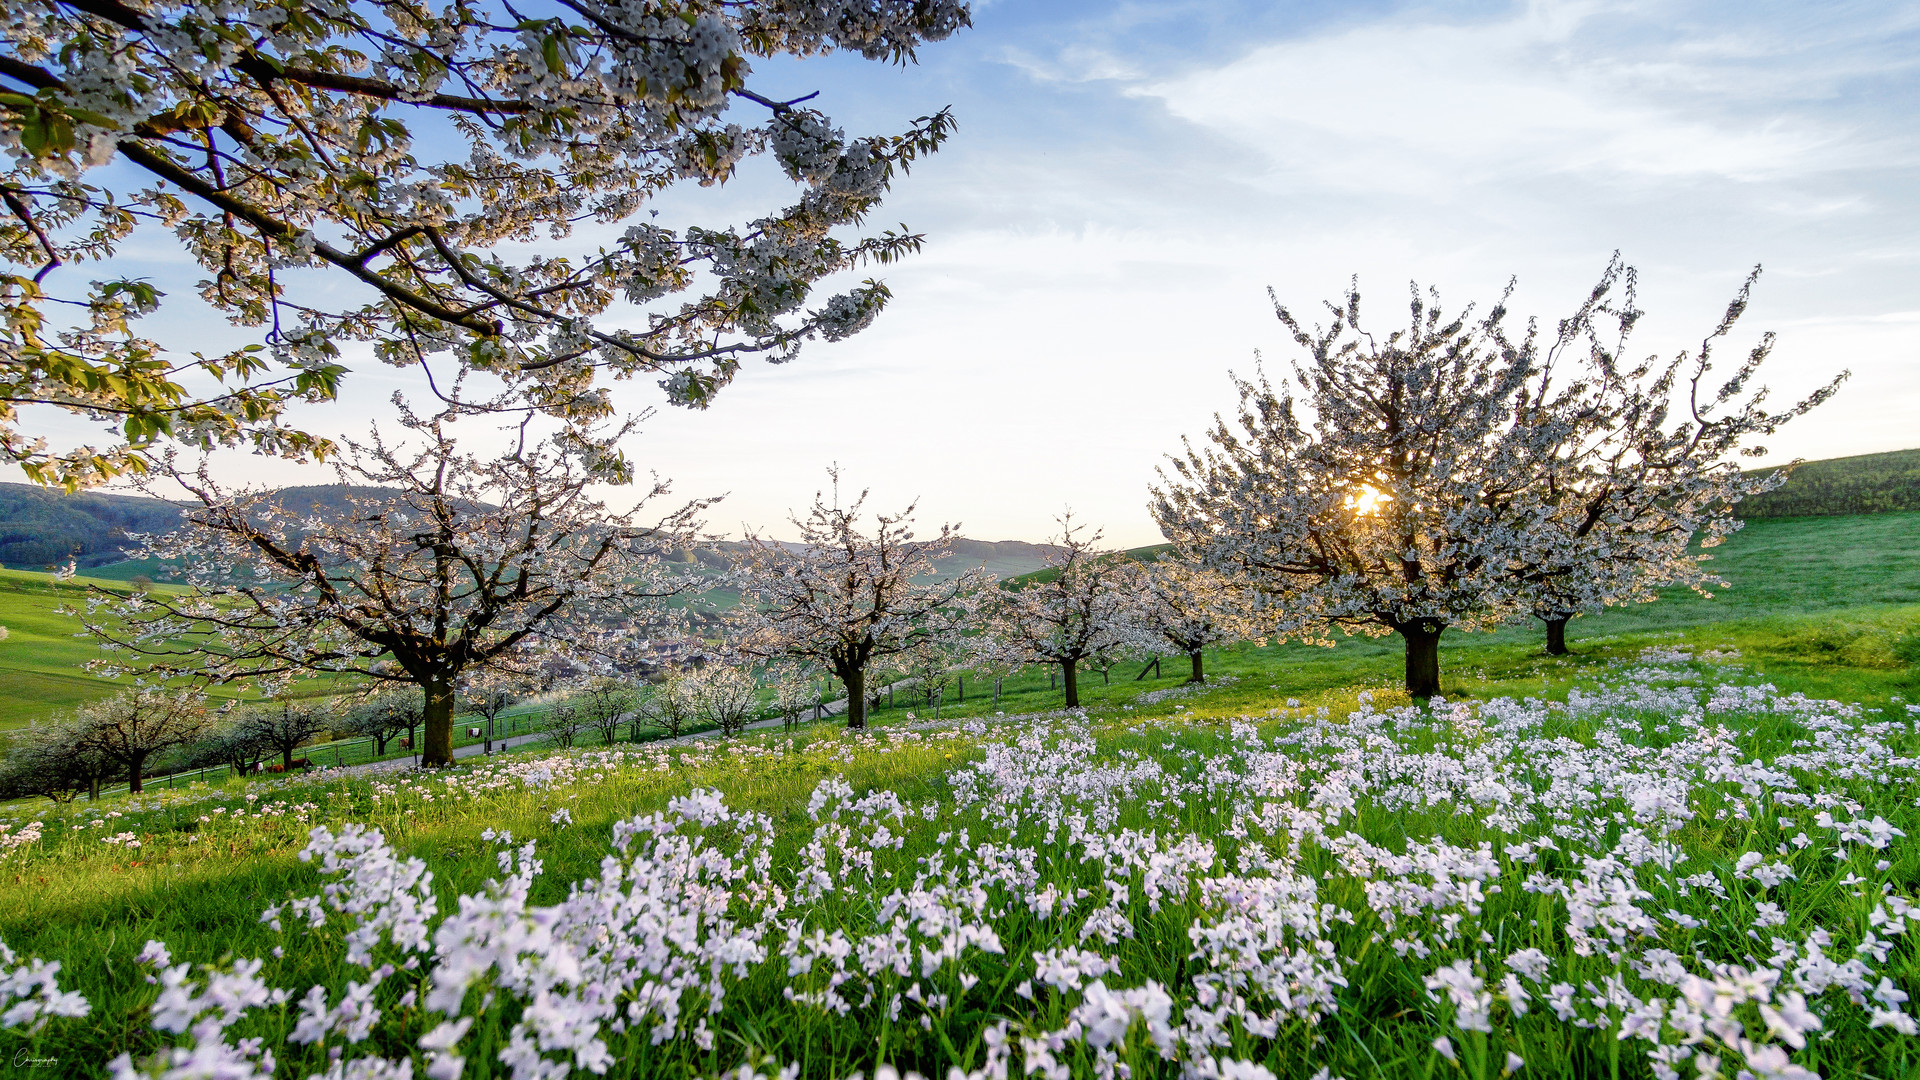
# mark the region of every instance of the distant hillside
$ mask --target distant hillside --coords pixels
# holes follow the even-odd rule
[[[1017,588],[1052,581],[1058,577],[1058,571],[1044,566],[1025,573],[1005,575],[1005,586]],[[1173,544],[1163,543],[1124,550],[1120,553],[1138,562],[1151,563],[1173,550]]]
[[[1001,578],[1025,574],[1044,567],[1049,554],[1059,549],[1051,545],[1016,541],[982,541],[955,537],[950,555],[935,560],[935,572],[930,579],[936,581],[950,579],[973,569],[983,567],[990,573]],[[741,541],[720,541],[693,549],[678,556],[676,561],[697,561],[707,569],[726,570],[746,547]],[[795,550],[799,545],[787,541],[784,546]]]
[[[1782,488],[1741,502],[1738,513],[1743,518],[1751,519],[1862,514],[1920,510],[1920,448],[1893,452],[1812,461],[1798,465]],[[1756,474],[1769,474],[1776,469],[1759,469]]]
[[[984,566],[987,571],[999,577],[1006,577],[1027,573],[1045,566],[1048,555],[1060,549],[1052,545],[1013,541],[993,542],[958,538],[953,541],[951,556],[935,561],[936,577],[943,578],[957,576],[972,568]]]
[[[176,526],[183,506],[149,497],[92,493],[69,494],[25,484],[0,484],[0,567],[35,570],[64,565],[70,558],[103,577],[123,580],[137,575],[165,581],[165,568],[154,565],[124,561],[128,532],[165,532]],[[1019,541],[982,541],[960,538],[953,543],[953,553],[937,562],[935,578],[944,579],[984,565],[989,572],[1002,577],[1026,573],[1044,566],[1050,546]],[[284,488],[276,494],[282,505],[297,513],[337,514],[347,508],[345,485],[315,485]],[[675,554],[672,561],[724,570],[742,546],[734,541],[722,541]]]
[[[123,560],[128,533],[169,531],[177,524],[181,510],[178,505],[147,497],[93,493],[68,494],[28,484],[0,483],[0,565],[20,569],[42,569],[66,564],[71,558],[85,569]]]

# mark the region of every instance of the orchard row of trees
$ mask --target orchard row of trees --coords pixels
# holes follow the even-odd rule
[[[70,716],[30,726],[0,744],[0,797],[43,796],[60,801],[85,793],[97,796],[102,783],[124,782],[137,794],[159,765],[178,770],[228,766],[238,775],[258,772],[274,758],[280,771],[295,768],[298,749],[325,735],[370,737],[380,755],[404,731],[409,738],[422,724],[421,694],[395,691],[343,704],[317,699],[290,699],[212,710],[199,688],[134,688],[80,707]]]
[[[700,515],[713,500],[691,500],[642,519],[670,490],[656,478],[631,510],[613,513],[592,492],[609,475],[632,477],[617,444],[631,426],[529,432],[491,459],[462,450],[451,435],[459,407],[422,417],[401,408],[402,437],[345,441],[335,468],[353,491],[343,512],[296,514],[265,492],[226,492],[205,472],[166,467],[198,503],[176,532],[149,538],[139,556],[173,566],[189,588],[94,597],[87,622],[116,655],[96,667],[103,673],[247,683],[277,697],[296,679],[346,673],[422,692],[425,763],[449,763],[457,689],[478,679],[587,678],[633,671],[664,643],[693,638],[745,664],[807,665],[843,684],[850,725],[861,726],[874,672],[973,665],[1057,664],[1075,705],[1079,672],[1127,650],[1170,649],[1195,658],[1208,646],[1242,637],[1327,642],[1336,631],[1402,636],[1408,692],[1423,699],[1439,691],[1438,644],[1444,632],[1537,617],[1557,653],[1573,615],[1651,598],[1661,586],[1717,587],[1702,554],[1738,527],[1737,503],[1784,481],[1786,469],[1759,476],[1736,467],[1762,438],[1832,395],[1838,380],[1786,409],[1770,412],[1754,379],[1772,344],[1764,337],[1723,380],[1710,381],[1714,352],[1746,308],[1751,277],[1698,349],[1666,362],[1622,360],[1638,311],[1632,270],[1615,260],[1583,303],[1552,331],[1510,331],[1504,299],[1483,315],[1444,312],[1436,297],[1413,292],[1408,325],[1380,337],[1362,327],[1358,292],[1329,307],[1331,325],[1311,328],[1275,305],[1304,354],[1289,385],[1240,379],[1237,424],[1223,419],[1164,470],[1150,505],[1172,551],[1144,571],[1065,519],[1058,563],[1034,579],[999,588],[979,571],[939,581],[932,570],[954,533],[916,539],[909,509],[864,526],[865,498],[819,493],[791,543],[750,535],[737,566],[717,577],[673,556],[702,541]],[[690,598],[722,586],[737,588],[741,601],[726,619],[695,622]]]
[[[1545,334],[1535,322],[1513,332],[1505,297],[1486,312],[1445,312],[1437,295],[1412,289],[1407,326],[1379,336],[1362,326],[1358,287],[1329,307],[1329,325],[1309,328],[1276,300],[1276,314],[1304,353],[1290,386],[1239,378],[1237,424],[1217,418],[1202,447],[1189,442],[1152,492],[1151,511],[1173,550],[1145,571],[1078,538],[1069,521],[1059,542],[1064,553],[1041,581],[996,591],[965,577],[936,586],[916,585],[949,534],[915,548],[900,518],[881,518],[870,536],[853,530],[859,503],[846,510],[817,501],[796,547],[756,542],[749,569],[745,641],[750,652],[819,659],[846,683],[855,727],[867,664],[908,650],[943,647],[988,662],[1060,665],[1069,706],[1077,704],[1076,669],[1118,650],[1174,646],[1192,656],[1197,680],[1202,648],[1243,637],[1327,642],[1333,630],[1403,638],[1406,691],[1422,700],[1440,692],[1439,642],[1448,628],[1478,630],[1529,617],[1545,624],[1547,652],[1564,653],[1568,620],[1618,604],[1651,601],[1660,587],[1721,588],[1704,554],[1741,525],[1734,512],[1741,500],[1785,482],[1789,468],[1758,475],[1738,468],[1739,457],[1764,455],[1760,440],[1832,396],[1845,374],[1784,410],[1770,411],[1755,378],[1774,341],[1768,334],[1721,380],[1711,381],[1714,353],[1747,308],[1757,269],[1698,348],[1668,361],[1624,359],[1638,320],[1634,271],[1615,257],[1579,308]]]
[[[161,773],[218,768],[244,775],[316,765],[300,753],[316,744],[340,738],[366,738],[374,758],[384,757],[396,742],[411,749],[426,720],[426,696],[417,689],[389,689],[358,696],[300,698],[214,708],[198,689],[144,687],[81,706],[72,715],[31,726],[0,741],[0,798],[39,796],[63,802],[84,794],[97,798],[104,783],[124,783],[137,794],[147,778]],[[597,677],[571,680],[557,687],[513,686],[488,673],[461,688],[460,706],[470,723],[480,724],[487,749],[510,732],[497,721],[533,690],[553,699],[516,718],[516,726],[563,748],[597,737],[605,745],[643,738],[648,728],[677,738],[697,726],[735,735],[770,706],[790,722],[825,699],[825,685],[803,668],[789,665],[759,669],[713,662],[703,655],[699,661],[632,679]]]
[[[755,60],[840,51],[902,64],[970,22],[962,0],[693,3],[660,9],[582,0],[522,21],[477,8],[409,9],[397,31],[383,4],[351,0],[289,20],[281,4],[236,0],[214,18],[184,0],[135,4],[38,0],[12,5],[0,56],[0,459],[69,490],[125,472],[177,481],[199,504],[178,532],[150,538],[146,555],[181,568],[189,589],[95,603],[88,623],[123,654],[102,673],[249,683],[272,695],[297,678],[344,673],[421,691],[426,762],[447,763],[457,688],[480,675],[621,671],[650,640],[686,634],[683,596],[717,584],[664,561],[697,538],[701,499],[649,519],[609,512],[588,487],[633,482],[606,379],[655,374],[671,403],[704,409],[750,356],[789,360],[806,340],[840,340],[869,326],[891,295],[876,279],[822,299],[814,289],[833,276],[918,251],[918,233],[860,231],[895,180],[954,130],[944,109],[876,135],[850,136],[805,96],[782,101],[753,89]],[[1332,630],[1402,636],[1412,694],[1434,694],[1443,632],[1538,617],[1560,650],[1568,618],[1673,586],[1716,586],[1698,554],[1735,528],[1738,501],[1786,478],[1741,472],[1735,458],[1831,394],[1837,382],[1778,412],[1753,383],[1771,337],[1715,383],[1709,360],[1747,306],[1746,286],[1698,350],[1668,362],[1625,357],[1638,312],[1632,271],[1615,260],[1585,302],[1550,332],[1512,326],[1505,303],[1450,314],[1415,290],[1408,325],[1382,337],[1362,327],[1357,289],[1312,328],[1276,302],[1277,315],[1305,354],[1288,381],[1238,380],[1239,409],[1175,459],[1151,498],[1175,565],[1131,593],[1196,642],[1222,631],[1324,641]],[[845,684],[856,724],[871,667],[963,645],[998,663],[1058,663],[1068,679],[1127,635],[1108,581],[1116,560],[1075,544],[1051,581],[995,591],[979,576],[928,584],[904,515],[863,536],[837,502],[816,507],[799,548],[757,543],[740,576],[751,613],[737,628],[742,654],[816,664]],[[339,395],[343,341],[414,374],[439,412],[417,417],[397,398],[404,443],[340,441],[289,425],[293,406]],[[260,339],[212,356],[143,336],[137,327],[167,300],[149,281],[101,272],[134,236],[180,248],[205,273],[197,297]],[[345,515],[297,515],[260,492],[231,492],[161,449],[227,447],[338,464],[343,480],[366,489]],[[659,220],[660,196],[679,186],[724,184],[753,156],[766,155],[795,187],[792,202],[722,228]],[[36,433],[29,414],[49,407],[115,426],[108,445],[58,448]],[[450,428],[486,415],[519,424],[519,444],[489,459],[456,448]]]

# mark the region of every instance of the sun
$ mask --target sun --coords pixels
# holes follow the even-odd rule
[[[1347,506],[1353,510],[1357,516],[1372,516],[1382,504],[1393,501],[1391,496],[1363,483],[1359,487],[1359,493],[1348,496],[1345,501]]]

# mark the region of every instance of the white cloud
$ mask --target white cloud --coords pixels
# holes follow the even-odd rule
[[[1748,181],[1778,179],[1854,166],[1866,159],[1857,134],[1787,112],[1732,116],[1702,102],[1710,57],[1622,66],[1600,40],[1589,40],[1592,25],[1616,13],[1588,5],[1537,4],[1505,20],[1467,23],[1391,19],[1260,47],[1231,63],[1143,84],[1133,92],[1163,101],[1170,114],[1265,151],[1279,171],[1347,189],[1442,195],[1490,182],[1504,183],[1562,174],[1592,182],[1637,183],[1705,177]]]

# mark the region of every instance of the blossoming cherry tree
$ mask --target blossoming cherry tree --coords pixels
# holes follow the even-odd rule
[[[1760,270],[1756,266],[1699,347],[1663,363],[1653,356],[1636,364],[1623,358],[1631,332],[1643,313],[1636,306],[1636,273],[1616,256],[1590,294],[1573,314],[1560,322],[1557,341],[1545,354],[1516,417],[1515,437],[1536,442],[1533,428],[1559,431],[1534,497],[1538,509],[1514,566],[1532,615],[1545,623],[1547,653],[1566,654],[1565,629],[1570,618],[1620,604],[1655,600],[1659,587],[1684,586],[1700,592],[1729,584],[1711,572],[1704,551],[1719,545],[1743,524],[1734,516],[1741,500],[1788,482],[1792,466],[1759,475],[1739,467],[1739,459],[1763,456],[1767,448],[1757,441],[1830,398],[1847,377],[1845,372],[1781,412],[1766,410],[1766,390],[1750,386],[1775,341],[1766,334],[1718,387],[1708,383],[1714,351],[1745,311]],[[1578,365],[1566,383],[1557,382],[1557,361],[1571,355]]]
[[[1445,316],[1436,295],[1413,289],[1407,326],[1380,337],[1361,327],[1361,300],[1356,284],[1339,305],[1329,305],[1330,325],[1310,331],[1275,300],[1276,314],[1307,356],[1293,371],[1314,415],[1302,420],[1287,388],[1239,378],[1239,431],[1218,420],[1203,451],[1189,445],[1154,491],[1150,510],[1182,558],[1245,578],[1293,616],[1405,640],[1405,688],[1418,699],[1439,693],[1438,644],[1447,627],[1486,628],[1510,618],[1519,599],[1509,569],[1530,507],[1525,498],[1540,477],[1545,429],[1529,440],[1511,437],[1512,403],[1534,369],[1532,334],[1514,342],[1504,333],[1505,301],[1477,319],[1471,307]]]
[[[815,663],[831,671],[847,691],[847,727],[860,730],[866,721],[869,674],[876,665],[935,644],[958,644],[967,626],[972,597],[991,580],[981,569],[936,582],[934,562],[950,549],[955,526],[943,525],[936,539],[917,541],[911,527],[914,505],[894,515],[876,514],[871,533],[859,527],[867,491],[843,507],[839,493],[839,471],[832,469],[833,500],[818,492],[806,519],[794,518],[798,543],[781,543],[750,532],[739,568],[741,599],[734,615],[740,650],[751,656]]]
[[[540,441],[525,439],[497,457],[484,458],[456,449],[443,414],[408,422],[423,444],[412,448],[375,436],[339,465],[345,510],[306,512],[270,491],[223,492],[205,474],[176,476],[201,505],[187,512],[182,529],[149,540],[141,556],[177,565],[189,591],[99,598],[91,629],[136,659],[107,665],[275,688],[292,679],[350,672],[393,684],[415,684],[424,694],[423,765],[451,764],[453,704],[464,676],[476,669],[532,667],[541,639],[565,641],[570,656],[618,649],[620,622],[662,620],[659,601],[697,585],[697,578],[673,573],[659,557],[690,540],[706,500],[691,501],[651,524],[640,523],[640,510],[668,491],[658,479],[633,508],[616,514],[587,492],[608,470],[615,431],[596,441],[574,431]]]
[[[0,310],[0,455],[41,480],[81,484],[145,463],[139,451],[167,435],[201,446],[240,442],[295,456],[323,451],[326,443],[279,422],[290,403],[331,399],[339,390],[342,342],[368,342],[379,361],[425,370],[445,386],[455,369],[481,370],[508,383],[514,405],[577,420],[612,415],[596,374],[659,374],[676,403],[702,407],[751,354],[786,361],[807,338],[838,339],[866,327],[890,297],[885,284],[869,279],[826,299],[813,294],[824,278],[909,255],[923,243],[914,232],[857,233],[898,175],[949,137],[951,114],[932,110],[890,135],[850,136],[803,96],[781,101],[753,89],[754,63],[838,52],[901,64],[970,22],[964,0],[678,0],[637,4],[574,0],[542,5],[355,0],[307,5],[245,0],[213,6],[181,0],[5,0],[0,62]],[[189,354],[199,340],[143,338],[135,325],[163,303],[163,291],[112,266],[133,240],[177,246],[199,270],[198,298],[241,328],[239,348]],[[798,191],[788,205],[706,226],[660,221],[660,197],[686,184],[721,185],[754,156],[767,155]],[[115,446],[58,451],[23,428],[25,405],[57,406],[120,424]]]

